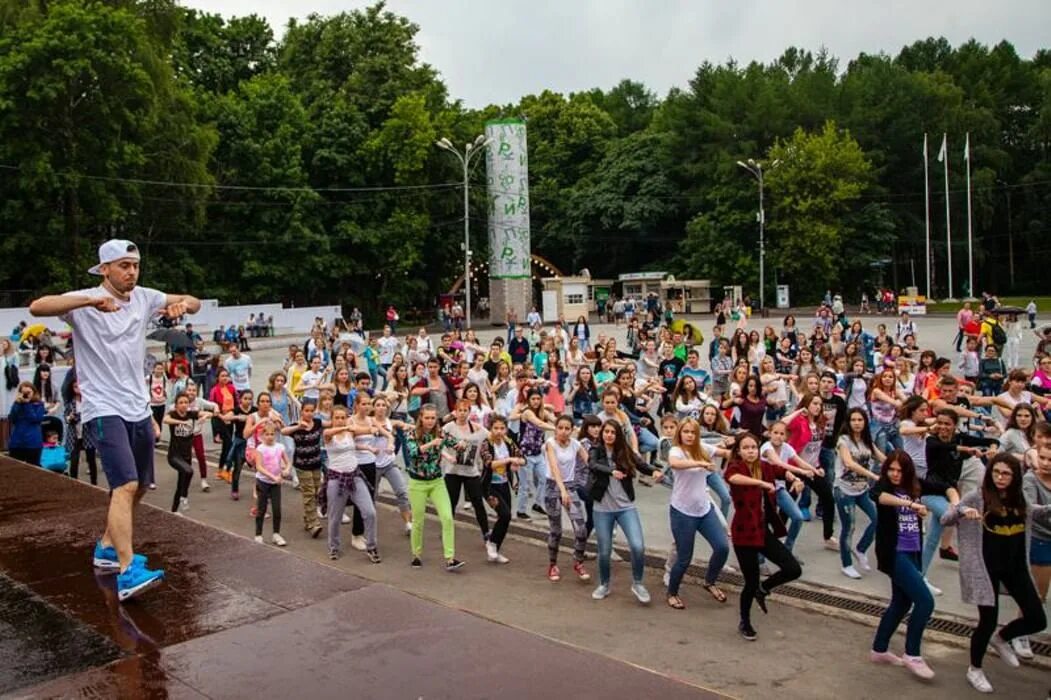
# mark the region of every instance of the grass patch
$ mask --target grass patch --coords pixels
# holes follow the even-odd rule
[[[1003,306],[1016,306],[1024,309],[1028,304],[1030,300],[1035,300],[1037,307],[1037,318],[1051,316],[1051,296],[1003,296],[998,298]],[[954,313],[962,307],[962,301],[955,303],[932,303],[927,305],[928,313]],[[972,302],[972,308],[977,309],[981,304]]]

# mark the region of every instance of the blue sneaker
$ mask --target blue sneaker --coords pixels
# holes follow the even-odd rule
[[[812,518],[811,512],[809,508],[801,508],[802,519],[806,522],[811,522]]]
[[[93,566],[98,569],[111,572],[119,572],[120,566],[118,556],[114,547],[104,547],[101,543],[97,541],[93,556]],[[144,568],[147,560],[146,556],[139,554],[133,554],[132,567],[136,567]]]
[[[133,565],[117,576],[118,599],[122,602],[139,595],[161,583],[164,578],[164,570],[150,570],[142,566]]]

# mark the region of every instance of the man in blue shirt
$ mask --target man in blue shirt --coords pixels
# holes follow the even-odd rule
[[[687,354],[687,362],[682,368],[679,373],[679,377],[690,376],[695,380],[698,390],[704,392],[708,392],[711,378],[709,372],[701,367],[699,359],[699,351],[695,348],[691,348]]]

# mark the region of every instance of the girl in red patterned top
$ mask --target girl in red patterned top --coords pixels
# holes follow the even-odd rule
[[[784,524],[777,512],[776,499],[777,481],[793,482],[796,478],[791,472],[759,459],[759,440],[753,433],[746,433],[738,437],[725,475],[729,484],[735,511],[731,526],[732,542],[745,583],[741,594],[739,631],[746,640],[756,640],[757,634],[751,624],[751,606],[754,599],[765,614],[767,610],[765,598],[777,586],[795,580],[801,575],[800,565],[779,539],[787,534]],[[760,554],[780,569],[760,583],[759,560]]]

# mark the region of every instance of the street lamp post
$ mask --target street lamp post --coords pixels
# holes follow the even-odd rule
[[[469,182],[470,164],[475,155],[481,153],[488,145],[490,140],[483,135],[478,135],[474,141],[466,144],[463,152],[458,151],[448,138],[442,138],[435,143],[438,147],[451,153],[460,161],[463,169],[464,238],[464,269],[466,327],[471,327],[471,272],[470,268],[471,256],[469,232]]]
[[[765,242],[764,233],[765,223],[763,166],[761,162],[748,158],[747,162],[737,161],[738,165],[748,171],[758,180],[759,196],[759,209],[758,213],[759,233],[759,241],[760,309],[765,309]],[[780,164],[780,160],[774,160],[770,165],[771,170]]]

